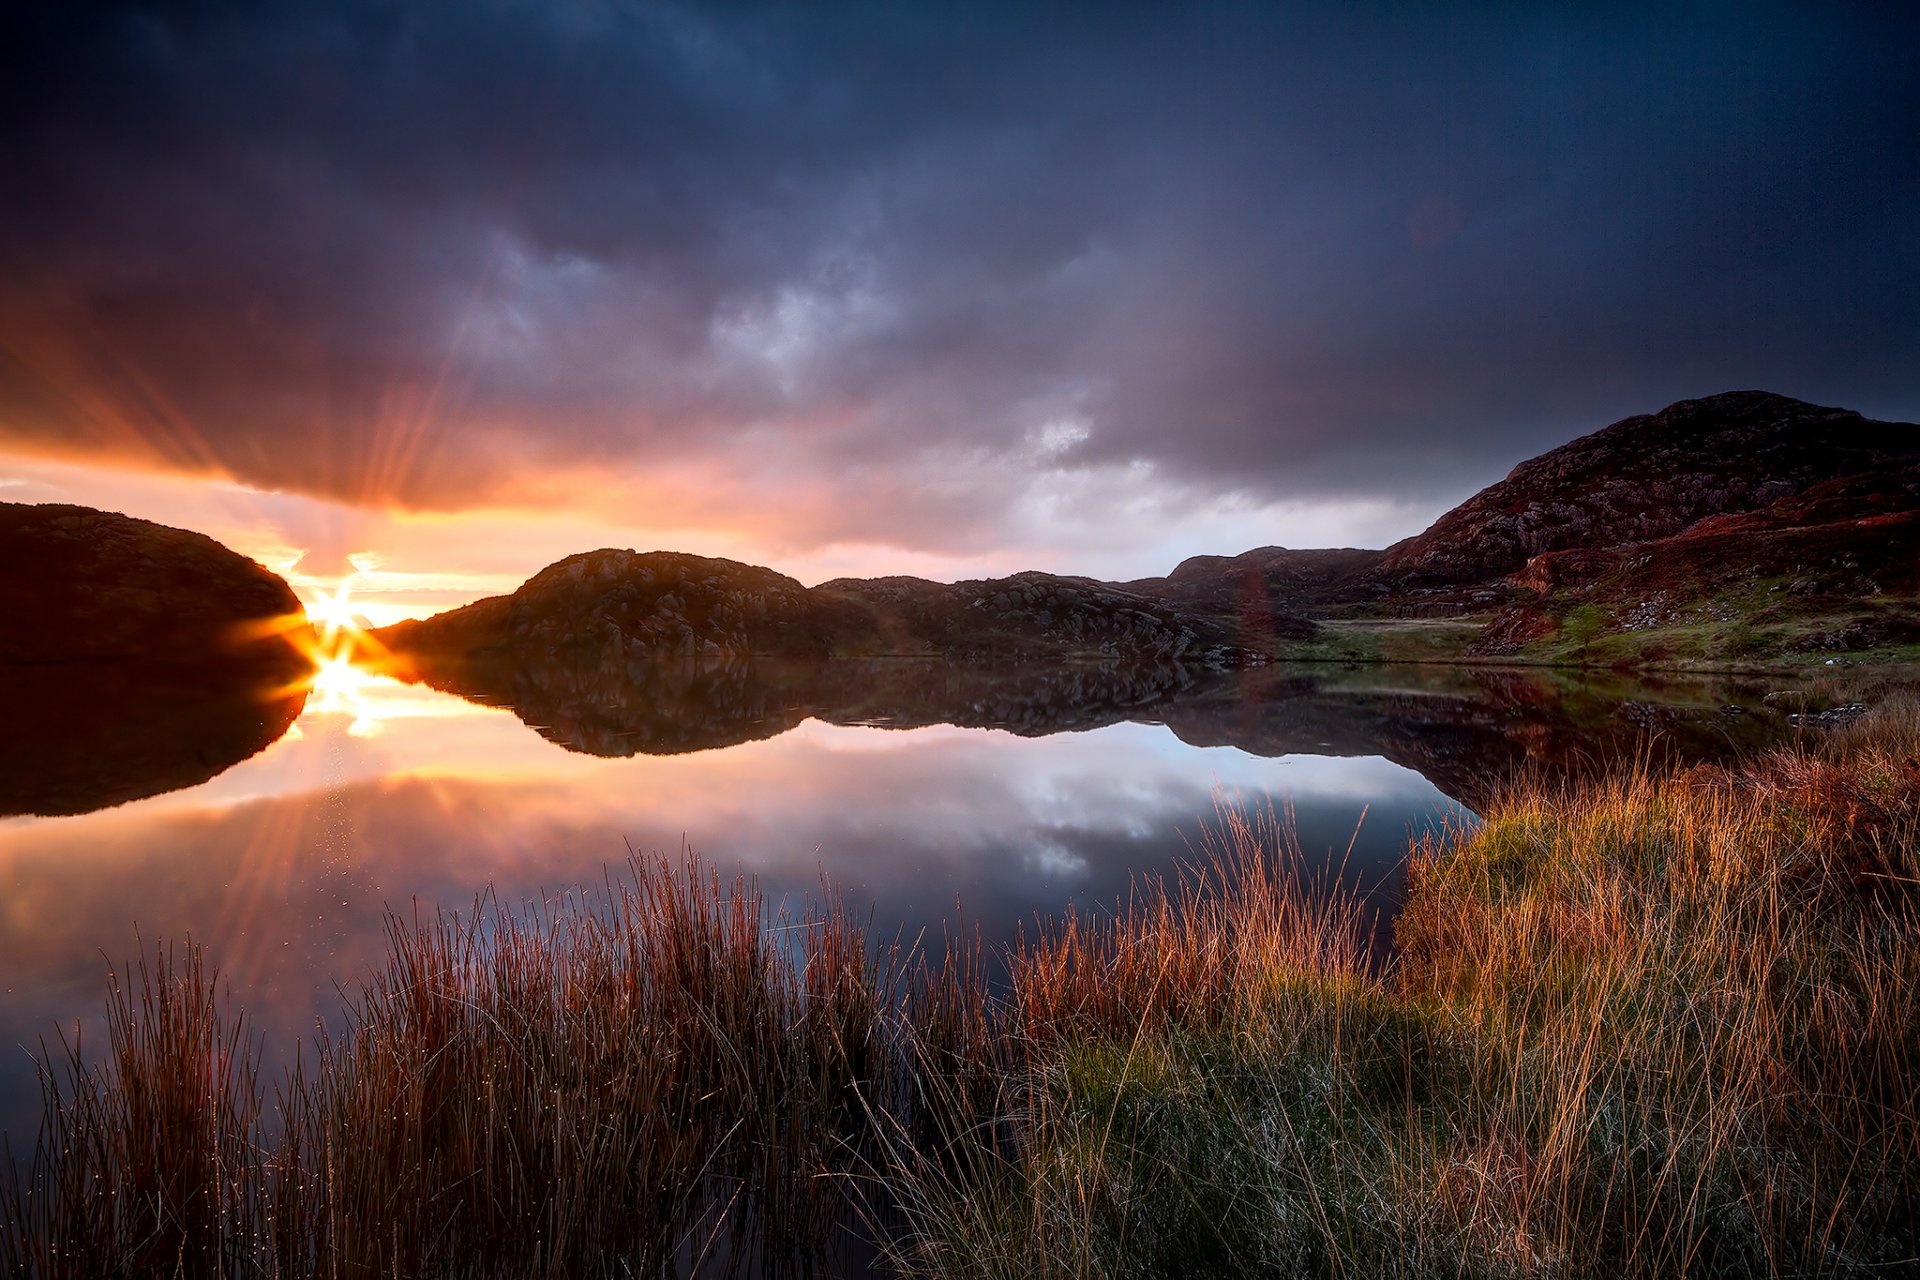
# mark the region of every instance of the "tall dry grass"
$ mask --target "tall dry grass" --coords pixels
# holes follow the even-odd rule
[[[1192,890],[1161,891],[1095,930],[1070,920],[1017,955],[1012,1028],[1027,1055],[1009,1157],[968,1183],[920,1179],[916,1230],[898,1245],[901,1269],[926,1276],[1323,1275],[1367,1276],[1878,1275],[1920,1272],[1920,713],[1898,704],[1843,732],[1731,768],[1660,774],[1644,769],[1571,790],[1516,786],[1477,824],[1454,829],[1417,851],[1390,969],[1369,969],[1349,905],[1298,893],[1271,831],[1225,827],[1225,876]]]
[[[98,1071],[73,1070],[64,1086],[43,1066],[50,1101],[30,1180],[0,1195],[0,1260],[9,1275],[231,1275],[251,1252],[269,1193],[256,1144],[261,1111],[257,1052],[243,1019],[223,1017],[200,952],[190,947],[180,956],[163,949],[113,978],[106,1006],[107,1059]],[[72,1064],[86,1057],[79,1042],[62,1042],[63,1056]]]
[[[1666,778],[1638,772],[1570,795],[1511,795],[1478,831],[1422,858],[1400,923],[1402,999],[1429,1002],[1463,1044],[1446,1142],[1473,1233],[1546,1270],[1573,1271],[1592,1263],[1649,1274],[1823,1274],[1918,1266],[1914,1217],[1920,1206],[1920,879],[1920,717],[1906,706],[1819,745],[1770,755],[1735,769],[1705,768]]]
[[[468,916],[391,921],[389,959],[347,1008],[343,1032],[286,1077],[265,1107],[244,1022],[226,1020],[199,949],[165,952],[111,993],[109,1061],[90,1069],[76,1050],[46,1081],[48,1125],[27,1176],[9,1191],[0,1255],[9,1273],[38,1276],[195,1275],[362,1276],[617,1275],[803,1267],[829,1255],[849,1219],[841,1182],[873,1168],[872,1114],[913,1115],[908,1067],[934,1050],[976,1058],[979,1013],[958,977],[912,980],[899,951],[875,945],[835,898],[793,919],[775,913],[750,881],[724,881],[691,860],[640,860],[604,895],[510,913],[487,903]]]
[[[18,1275],[610,1275],[829,1269],[854,1225],[904,1274],[987,1276],[1258,1275],[1514,1276],[1879,1275],[1920,1271],[1920,713],[1898,705],[1842,731],[1732,768],[1632,772],[1570,790],[1516,786],[1486,815],[1415,850],[1392,963],[1378,964],[1365,908],[1328,877],[1313,879],[1286,822],[1224,813],[1190,876],[1145,886],[1113,916],[1067,915],[1016,944],[995,984],[977,947],[925,958],[875,943],[835,899],[792,920],[695,861],[641,860],[604,895],[523,911],[393,922],[389,962],[350,1005],[344,1031],[265,1097],[245,1023],[225,1017],[198,952],[161,953],[111,991],[106,1064],[48,1072],[48,1126],[28,1176],[5,1192],[0,1262]]]

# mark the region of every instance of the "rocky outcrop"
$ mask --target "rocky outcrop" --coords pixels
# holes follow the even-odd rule
[[[120,661],[201,663],[213,659],[301,661],[285,637],[305,622],[301,605],[286,582],[262,566],[203,535],[84,506],[0,504],[0,663]]]
[[[811,589],[769,569],[685,554],[602,550],[567,558],[543,570],[514,593],[380,631],[379,642],[411,661],[429,662],[486,654],[500,660],[513,655],[559,667],[661,660],[709,671],[760,657],[795,659],[936,655],[959,662],[1021,662],[1071,658],[1235,666],[1266,659],[1276,637],[1310,636],[1313,624],[1283,616],[1257,635],[1173,602],[1086,579],[1035,573],[947,584],[906,577],[831,581]]]
[[[1678,402],[1657,413],[1629,418],[1523,463],[1413,537],[1385,551],[1264,547],[1230,557],[1193,556],[1164,577],[1113,583],[1038,573],[946,584],[908,577],[834,580],[810,589],[769,569],[687,555],[604,550],[561,560],[509,595],[380,633],[397,652],[439,660],[491,653],[565,665],[671,661],[710,671],[757,657],[817,660],[880,656],[938,656],[954,662],[1029,664],[1068,659],[1228,668],[1260,664],[1317,635],[1310,619],[1495,615],[1478,652],[1510,655],[1554,634],[1566,600],[1599,595],[1640,617],[1670,616],[1680,598],[1785,573],[1804,598],[1834,600],[1906,592],[1904,514],[1916,505],[1882,482],[1920,468],[1920,430],[1756,390]],[[1877,631],[1848,620],[1842,639],[1848,646]]]
[[[509,596],[490,598],[422,620],[399,623],[375,634],[392,649],[407,654],[450,655],[517,652],[588,659],[676,659],[702,668],[742,661],[755,653],[824,657],[861,625],[861,619],[809,593],[798,581],[765,568],[689,554],[608,549],[572,555],[545,568]]]
[[[1822,407],[1761,391],[1739,391],[1676,403],[1657,413],[1628,418],[1520,464],[1503,480],[1473,495],[1420,534],[1383,551],[1261,548],[1231,557],[1191,557],[1167,576],[1124,583],[1127,588],[1224,618],[1299,612],[1307,616],[1443,616],[1529,609],[1536,596],[1595,579],[1620,563],[1624,550],[1676,537],[1706,522],[1769,511],[1794,528],[1871,517],[1878,508],[1847,505],[1862,495],[1840,483],[1850,477],[1900,474],[1920,460],[1920,426],[1869,420],[1852,411]],[[1539,620],[1503,616],[1488,639],[1489,652],[1508,652],[1540,630]],[[1826,493],[1824,517],[1792,506],[1804,495]],[[1787,564],[1790,549],[1780,545],[1773,560]]]
[[[1428,530],[1389,549],[1370,577],[1399,590],[1487,583],[1521,571],[1534,556],[1567,550],[1596,551],[1671,537],[1710,517],[1758,511],[1831,480],[1909,463],[1920,456],[1920,426],[1872,421],[1852,411],[1817,406],[1761,391],[1740,391],[1677,403],[1655,414],[1628,418],[1521,464],[1504,480],[1476,494],[1440,518]]]
[[[1823,482],[1753,512],[1707,517],[1675,536],[1607,548],[1581,548],[1541,553],[1511,579],[1526,596],[1494,617],[1474,651],[1489,656],[1512,654],[1556,633],[1569,610],[1585,607],[1596,632],[1642,631],[1674,626],[1736,622],[1754,631],[1746,640],[1756,651],[1724,655],[1751,658],[1768,645],[1765,629],[1813,618],[1832,620],[1826,629],[1793,629],[1789,643],[1803,648],[1844,651],[1920,641],[1920,461]]]
[[[305,650],[294,642],[305,625],[300,603],[282,578],[203,535],[78,506],[0,504],[0,716],[0,815],[79,813],[200,783],[264,748],[286,731],[304,703]]]

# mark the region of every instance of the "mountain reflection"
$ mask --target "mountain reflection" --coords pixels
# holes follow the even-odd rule
[[[1230,746],[1257,755],[1378,755],[1419,772],[1450,797],[1476,808],[1520,769],[1565,775],[1605,768],[1624,759],[1705,760],[1764,743],[1784,733],[1785,721],[1760,705],[1761,686],[1733,679],[1576,679],[1540,668],[1266,668],[1217,673],[1176,664],[1068,663],[1039,668],[1001,668],[898,659],[807,663],[675,664],[640,660],[586,665],[468,662],[408,671],[410,678],[475,701],[508,708],[545,738],[573,751],[602,756],[665,754],[730,746],[783,733],[807,719],[898,728],[938,724],[1007,730],[1023,736],[1082,731],[1128,721],[1164,724],[1183,740],[1198,746]]]
[[[0,664],[0,704],[6,708],[6,732],[0,735],[0,817],[21,814],[51,816],[78,814],[200,784],[261,751],[283,735],[299,715],[308,693],[284,662],[249,664],[213,661],[197,665],[102,662],[29,665]]]

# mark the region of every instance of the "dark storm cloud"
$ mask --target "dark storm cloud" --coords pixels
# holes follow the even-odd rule
[[[809,491],[808,536],[869,536],[919,546],[988,542],[1019,491],[1007,474],[1149,462],[1159,482],[1197,494],[1447,495],[1575,432],[1685,396],[1752,384],[1891,416],[1920,416],[1920,238],[1920,26],[1897,7],[1475,8],[1472,18],[1359,7],[693,7],[467,4],[112,7],[27,3],[0,20],[0,441],[220,467],[255,482],[356,499],[459,506],[580,469],[755,469],[741,486]]]

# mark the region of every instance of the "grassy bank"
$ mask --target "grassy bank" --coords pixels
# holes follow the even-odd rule
[[[391,961],[351,1008],[346,1031],[285,1081],[263,1086],[245,1025],[226,1016],[197,954],[163,955],[113,993],[109,1063],[49,1074],[49,1129],[28,1180],[9,1190],[0,1262],[21,1274],[641,1274],[717,1265],[828,1267],[853,1223],[906,1274],[992,1276],[1223,1274],[1432,1275],[1891,1275],[1920,1269],[1920,713],[1884,711],[1811,745],[1732,768],[1622,777],[1573,793],[1518,787],[1478,825],[1417,850],[1391,964],[1372,963],[1360,907],[1302,880],[1283,828],[1229,817],[1191,879],[1144,892],[1118,917],[1062,919],[1012,949],[1006,983],[990,991],[966,952],[928,959],[873,944],[841,909],[776,920],[748,883],[718,881],[694,863],[640,862],[607,901],[394,925]]]
[[[1686,621],[1622,629],[1614,614],[1591,606],[1563,607],[1558,612],[1542,606],[1538,633],[1512,647],[1483,648],[1494,614],[1424,618],[1322,618],[1315,637],[1277,645],[1276,660],[1285,663],[1386,664],[1539,667],[1588,671],[1715,673],[1736,672],[1802,677],[1834,667],[1897,675],[1920,665],[1920,643],[1887,638],[1912,623],[1892,625],[1852,612],[1753,622],[1728,605],[1722,612]]]
[[[935,1200],[916,1245],[928,1271],[966,1275],[1242,1273],[1383,1275],[1872,1274],[1914,1270],[1920,1186],[1920,952],[1914,891],[1920,840],[1920,734],[1907,716],[1883,719],[1813,753],[1774,755],[1740,770],[1625,778],[1576,795],[1516,791],[1478,828],[1422,852],[1396,932],[1402,951],[1388,974],[1370,974],[1322,928],[1278,936],[1260,912],[1229,906],[1221,919],[1167,925],[1139,916],[1066,959],[1072,977],[1046,989],[1102,990],[1111,976],[1198,951],[1214,958],[1195,1009],[1184,967],[1169,967],[1170,987],[1141,1005],[1070,999],[1022,1028],[1042,1052],[1018,1160],[987,1193],[969,1187]]]

